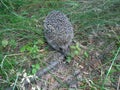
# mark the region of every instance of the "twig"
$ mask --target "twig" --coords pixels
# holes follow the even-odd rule
[[[1,68],[3,68],[3,64],[5,60],[8,56],[12,56],[23,55],[25,53],[19,53],[17,54],[13,54],[5,55],[3,59],[2,60],[1,65],[0,63]]]
[[[118,81],[117,90],[119,90],[120,88],[120,75]]]
[[[18,80],[19,74],[19,72],[16,77],[15,84],[14,82],[13,90],[15,90],[16,85]]]
[[[79,43],[79,47],[83,49],[87,50],[87,47]],[[71,41],[76,44],[78,42],[75,40]]]

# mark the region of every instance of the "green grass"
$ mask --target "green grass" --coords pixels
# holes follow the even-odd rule
[[[104,85],[107,79],[107,78],[112,71],[113,71],[112,68],[115,63],[115,59],[116,60],[118,55],[120,52],[120,47],[119,47],[113,59],[112,58],[112,62],[109,68],[104,81],[102,85],[102,90],[104,87]],[[118,69],[118,71],[119,71],[119,70]],[[114,72],[115,72],[115,71],[114,70]]]
[[[78,41],[83,41],[87,42],[88,38],[88,37],[91,33],[91,32],[95,31],[95,32],[103,30],[103,31],[108,27],[115,27],[120,25],[120,1],[118,0],[97,0],[85,1],[81,2],[78,0],[0,0],[0,53],[0,77],[2,77],[2,79],[0,85],[3,87],[0,87],[1,90],[9,86],[16,81],[16,77],[18,72],[22,73],[25,68],[28,74],[32,74],[32,71],[29,70],[32,65],[36,65],[36,63],[40,63],[40,67],[44,66],[45,61],[42,61],[43,59],[49,51],[49,47],[47,45],[46,40],[45,40],[43,31],[44,29],[43,25],[43,21],[46,16],[50,11],[55,10],[59,10],[65,13],[70,19],[74,27],[75,36],[74,40],[75,39]],[[109,66],[111,66],[108,71],[106,75],[101,77],[102,80],[98,82],[104,82],[104,77],[106,81],[106,77],[114,75],[112,74],[114,73],[109,73],[116,68],[114,72],[120,72],[120,68],[119,63],[114,62],[117,57],[118,56],[114,56],[114,60],[112,56],[108,58],[111,59],[104,63]],[[112,33],[111,35],[115,34],[115,37],[110,39],[111,38],[106,37],[105,41],[107,42],[111,42],[115,41],[118,47],[113,50],[116,51],[112,54],[114,55],[117,50],[120,46],[119,44],[120,42],[120,32],[116,33]],[[103,83],[103,87],[101,89],[100,83],[97,84],[97,83],[93,81],[95,85],[92,86],[102,90],[106,89],[105,85],[104,84],[106,83]],[[5,39],[8,42],[3,45],[2,40],[4,43]],[[42,54],[41,52],[40,54],[39,50],[43,50]],[[100,37],[105,38],[104,36]],[[99,49],[98,47],[97,50]],[[113,80],[115,83],[114,79]]]

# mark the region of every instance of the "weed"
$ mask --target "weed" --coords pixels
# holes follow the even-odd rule
[[[81,51],[79,44],[79,43],[74,44],[76,45],[71,45],[70,47],[70,51],[71,51],[68,55],[66,60],[69,64],[72,59],[73,58],[76,56],[78,56],[80,53],[80,49]]]
[[[36,72],[40,69],[40,65],[38,64],[34,64],[36,65],[32,65],[32,74],[36,74]]]
[[[8,40],[4,40],[6,39],[2,40],[2,46],[5,47],[8,45]]]

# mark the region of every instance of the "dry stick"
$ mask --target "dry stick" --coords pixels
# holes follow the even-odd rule
[[[117,90],[119,90],[120,88],[120,75],[118,81]]]
[[[13,54],[5,55],[1,62],[0,67],[3,68],[3,65],[6,58],[12,56],[17,56],[25,54],[23,53],[16,53],[18,54]]]
[[[45,68],[41,70],[38,70],[38,71],[35,76],[36,77],[30,78],[30,82],[29,82],[26,80],[24,81],[24,85],[28,85],[31,81],[31,83],[35,81],[37,75],[38,79],[39,78],[44,75],[52,69],[54,68],[64,60],[64,58],[62,54],[61,57],[59,60],[53,60],[50,65]]]

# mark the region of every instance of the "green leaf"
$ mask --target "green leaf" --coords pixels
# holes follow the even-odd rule
[[[71,59],[72,61],[71,57],[67,57],[66,61],[69,63],[70,63]]]
[[[40,69],[40,65],[38,64],[36,64],[35,67],[37,70]]]
[[[39,39],[38,42],[41,46],[42,45],[45,43],[43,40]]]
[[[76,43],[76,48],[79,52],[80,50],[79,43]]]
[[[87,52],[85,50],[84,54],[87,58],[89,56]]]
[[[39,51],[38,46],[34,45],[33,47],[29,47],[31,48],[29,49],[30,53],[37,53]]]
[[[10,40],[9,44],[13,47],[15,48],[17,46],[17,42],[13,39],[11,40]]]
[[[4,39],[3,41],[2,39],[2,46],[5,47],[8,45],[8,40]]]
[[[33,68],[32,70],[32,74],[34,74],[38,71],[37,70]]]
[[[71,49],[76,49],[76,47],[74,46],[70,46]]]
[[[80,54],[79,53],[79,51],[75,50],[74,53],[76,55]]]
[[[22,46],[24,47],[20,48],[20,52],[25,52],[26,48],[26,46]]]
[[[27,51],[32,52],[32,47],[28,45],[27,44],[26,49]]]
[[[35,68],[35,65],[32,65],[32,68]]]

